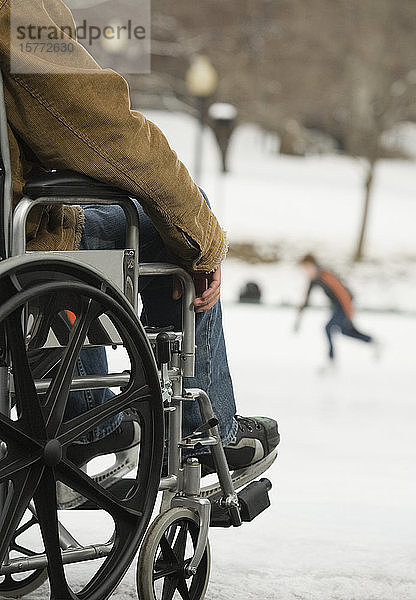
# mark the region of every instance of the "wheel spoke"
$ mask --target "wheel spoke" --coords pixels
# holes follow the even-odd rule
[[[160,546],[162,554],[165,560],[169,563],[169,562],[173,565],[179,565],[177,558],[166,537],[166,533],[163,535],[160,540]]]
[[[30,332],[30,340],[28,345],[29,349],[35,347],[40,348],[44,346],[47,340],[50,331],[53,318],[56,313],[58,308],[57,303],[57,293],[46,296],[40,296],[38,299],[39,304],[37,308],[36,312],[32,312],[34,322]]]
[[[131,389],[113,397],[104,403],[95,407],[68,421],[62,424],[59,432],[58,439],[63,446],[65,446],[79,439],[84,435],[92,430],[98,425],[108,420],[121,412],[136,402],[144,401],[150,398],[149,387],[145,385],[137,389]]]
[[[45,468],[40,484],[34,496],[34,500],[38,519],[41,530],[45,548],[48,559],[48,572],[52,598],[59,598],[59,600],[75,600],[76,596],[71,591],[66,580],[62,559],[61,549],[59,541],[59,534],[57,512],[56,489],[55,477],[52,469]]]
[[[2,563],[11,543],[14,538],[15,532],[32,498],[41,478],[44,466],[38,465],[30,467],[14,476],[12,481],[13,487],[7,496],[6,502],[1,515],[0,522],[0,530],[2,533],[2,537],[0,541],[0,564]]]
[[[35,350],[30,350],[30,345],[29,348],[28,358],[34,380],[39,379],[46,378],[51,371],[60,363],[63,354],[64,348],[45,349]]]
[[[123,502],[97,483],[90,477],[70,462],[66,460],[61,462],[57,470],[57,476],[60,481],[100,507],[110,514],[116,519],[129,520],[133,518],[141,517],[143,513],[140,511],[131,507],[127,502]]]
[[[178,574],[175,575],[166,577],[164,581],[161,600],[172,600],[174,595],[177,588],[178,578]]]
[[[36,554],[35,552],[31,550],[16,543],[14,543],[11,545],[11,549],[16,551],[20,552],[20,553],[30,557],[31,556],[35,556]]]
[[[43,416],[28,361],[27,352],[22,329],[22,308],[12,313],[6,323],[7,338],[12,360],[15,392],[19,409],[21,413],[21,422],[24,423],[26,429],[36,438],[43,438],[45,432]]]
[[[41,456],[40,452],[36,455],[37,454],[17,458],[9,457],[4,458],[0,462],[0,482],[12,479],[15,474],[22,470],[26,469],[39,460]]]
[[[24,447],[33,448],[33,446],[40,448],[41,444],[35,439],[27,435],[21,428],[22,419],[18,421],[13,421],[5,415],[0,413],[0,439],[7,443],[12,442],[16,443],[17,447]]]
[[[26,531],[31,527],[38,524],[38,522],[36,518],[32,516],[28,521],[20,526],[16,531],[13,539],[15,540]]]
[[[182,573],[179,577],[177,585],[178,592],[179,592],[183,600],[191,600],[191,599],[187,585],[186,580],[183,574]]]
[[[63,419],[69,394],[71,384],[76,363],[88,333],[91,323],[97,316],[99,311],[96,304],[93,300],[89,300],[80,316],[78,317],[72,330],[70,340],[61,360],[58,370],[51,383],[47,393],[44,406],[44,410],[47,430],[50,437],[55,437],[57,431]]]
[[[188,530],[188,521],[183,521],[180,526],[179,532],[174,544],[173,550],[178,560],[181,564],[184,562]]]
[[[168,565],[165,561],[161,560],[157,560],[155,564],[155,570],[153,580],[154,581],[174,575],[178,573],[179,567],[177,566]]]

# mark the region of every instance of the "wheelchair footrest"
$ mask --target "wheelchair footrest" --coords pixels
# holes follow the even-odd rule
[[[243,522],[249,522],[270,506],[269,492],[272,486],[271,482],[267,478],[263,478],[258,481],[254,481],[249,484],[238,493],[239,504],[240,508],[241,518]],[[210,527],[230,527],[232,523],[228,509],[222,506],[216,502],[212,505]]]

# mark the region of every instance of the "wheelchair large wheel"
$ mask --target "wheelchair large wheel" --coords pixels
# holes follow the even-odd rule
[[[0,438],[6,450],[0,462],[0,485],[6,498],[0,509],[0,598],[2,593],[2,578],[6,598],[9,575],[19,560],[32,579],[19,578],[13,591],[16,597],[28,592],[30,586],[41,583],[42,565],[47,567],[51,600],[105,600],[114,591],[133,559],[151,517],[159,485],[163,448],[163,409],[157,370],[151,349],[139,320],[123,295],[94,271],[65,259],[34,256],[12,259],[0,264],[0,355],[8,363],[11,376],[9,399],[14,408],[9,415],[0,413]],[[108,488],[67,457],[67,449],[80,438],[85,438],[127,409],[140,424],[140,443],[137,447],[137,467],[126,486]],[[68,401],[75,369],[86,344],[124,347],[130,373],[120,392],[106,398],[103,403],[88,406],[83,414],[75,414]],[[70,511],[61,511],[57,499],[57,486],[64,486],[83,500],[86,507],[102,509],[96,515],[105,517],[105,528],[93,532],[101,539],[78,542],[78,536],[94,522],[87,512],[78,512],[72,523],[78,524],[78,533],[63,536],[61,520]],[[15,543],[16,534],[26,521],[32,499],[31,509],[38,521],[44,548],[28,546],[21,556],[15,556],[19,548]],[[89,560],[82,569],[72,564]]]
[[[208,542],[202,559],[195,574],[190,577],[185,570],[193,555],[196,546],[199,530],[199,519],[192,510],[184,508],[174,507],[157,517],[147,532],[140,551],[137,572],[137,589],[140,600],[203,600],[208,585],[210,570],[210,550]]]

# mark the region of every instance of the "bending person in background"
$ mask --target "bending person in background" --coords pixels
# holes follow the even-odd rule
[[[325,330],[329,345],[329,365],[334,365],[335,353],[333,339],[334,332],[339,331],[344,335],[361,341],[367,343],[375,343],[373,337],[359,331],[354,325],[352,319],[355,311],[353,303],[353,297],[351,293],[338,277],[332,271],[323,268],[312,254],[306,254],[299,262],[309,282],[305,298],[298,310],[298,317],[295,324],[295,332],[299,329],[301,314],[308,305],[311,292],[314,287],[320,287],[324,292],[331,302],[332,312],[330,319],[325,326]]]

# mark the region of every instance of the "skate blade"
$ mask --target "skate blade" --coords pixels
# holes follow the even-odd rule
[[[91,479],[104,488],[108,488],[112,486],[123,477],[136,468],[138,464],[138,458],[139,454],[137,445],[129,449],[116,453],[116,460],[112,466],[92,476]],[[86,498],[71,488],[58,481],[57,484],[57,502],[59,510],[66,510],[73,509],[78,507],[86,502]]]
[[[232,473],[232,480],[235,490],[237,490],[251,482],[265,472],[275,461],[278,455],[278,448],[276,447],[273,451],[262,460],[250,466],[237,470]],[[219,482],[217,482],[211,485],[201,487],[201,497],[210,499],[212,502],[223,497],[223,492]]]

